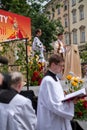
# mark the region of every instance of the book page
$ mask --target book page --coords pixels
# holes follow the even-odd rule
[[[77,97],[81,98],[79,97],[83,97],[87,95],[86,90],[87,89],[83,88],[79,90],[69,94],[65,95],[64,99],[60,100],[63,101],[71,100],[76,97]]]

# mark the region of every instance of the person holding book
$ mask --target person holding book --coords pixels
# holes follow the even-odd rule
[[[71,121],[74,115],[74,101],[67,101],[63,102],[61,101],[64,97],[64,93],[59,79],[58,78],[57,74],[62,72],[61,71],[64,69],[64,61],[63,57],[58,55],[59,54],[53,54],[49,59],[49,68],[45,75],[45,76],[42,81],[40,87],[38,98],[37,116],[37,129],[40,130],[72,130],[71,124],[70,123],[70,119]]]

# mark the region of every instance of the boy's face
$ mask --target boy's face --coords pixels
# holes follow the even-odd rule
[[[40,37],[42,35],[42,31],[40,31],[39,33]]]
[[[63,35],[62,34],[57,37],[61,40],[63,39]]]
[[[55,74],[62,73],[63,73],[65,64],[63,63],[65,62],[61,62],[57,64],[53,63],[53,70]]]
[[[42,35],[42,31],[40,30],[41,31],[38,33],[40,37]]]

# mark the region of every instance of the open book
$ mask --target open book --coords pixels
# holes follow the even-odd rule
[[[60,100],[63,101],[65,101],[74,99],[75,97],[79,97],[78,98],[87,96],[87,93],[85,88],[83,88],[79,90],[69,94],[65,95],[64,99]]]

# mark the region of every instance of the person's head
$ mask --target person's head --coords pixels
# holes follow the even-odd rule
[[[62,73],[64,70],[64,60],[62,56],[61,58],[61,56],[57,54],[55,54],[51,55],[51,57],[49,59],[49,69],[51,69],[55,74]]]
[[[38,36],[38,37],[42,35],[42,30],[41,29],[37,29],[35,32],[36,36]]]
[[[23,86],[23,75],[19,72],[12,72],[11,75],[11,88],[15,89],[17,92],[20,92]]]
[[[11,77],[9,73],[0,73],[0,89],[10,89],[11,81]]]
[[[57,37],[58,35],[58,39],[62,40],[63,38],[63,33],[58,33]]]

